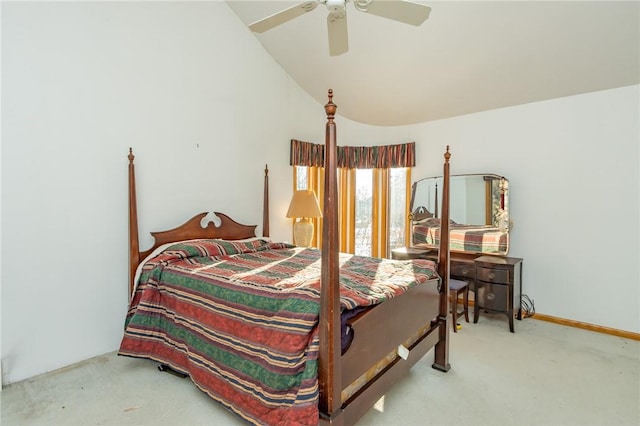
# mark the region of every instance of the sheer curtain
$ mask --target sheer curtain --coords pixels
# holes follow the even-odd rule
[[[338,147],[338,191],[340,251],[355,254],[358,250],[356,246],[357,240],[362,244],[362,238],[356,238],[356,191],[356,170],[371,169],[371,200],[370,211],[357,215],[370,219],[370,228],[364,229],[368,252],[362,253],[376,257],[388,257],[390,244],[390,228],[389,211],[400,208],[405,219],[404,232],[400,232],[401,238],[406,238],[409,231],[405,221],[408,215],[410,187],[410,171],[415,165],[415,142],[403,144],[365,147]],[[316,194],[323,209],[324,155],[324,145],[291,139],[290,163],[293,167],[294,189],[312,189]],[[390,172],[391,168],[406,168],[406,180],[404,184],[404,203],[400,206],[396,205],[390,206]],[[321,247],[322,219],[314,219],[314,239],[312,244],[317,247]]]

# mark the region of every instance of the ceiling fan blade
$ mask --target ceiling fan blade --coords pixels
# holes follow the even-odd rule
[[[390,19],[412,25],[417,26],[421,25],[429,16],[431,8],[425,5],[420,4],[407,1],[395,0],[371,0],[367,5],[366,1],[364,6],[360,6],[358,1],[355,2],[356,8],[363,12]]]
[[[250,24],[249,27],[252,31],[261,33],[295,18],[315,9],[318,3],[317,1],[306,1],[279,12]]]
[[[346,14],[344,10],[339,13],[330,13],[327,18],[329,46],[329,50],[330,56],[338,56],[348,51],[348,35]]]

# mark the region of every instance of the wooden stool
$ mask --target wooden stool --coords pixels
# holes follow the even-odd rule
[[[457,319],[458,315],[464,314],[466,323],[470,322],[469,321],[468,312],[468,299],[469,289],[468,282],[454,279],[449,279],[449,287],[451,302],[451,311],[452,315],[453,331],[457,333]],[[462,292],[463,298],[463,306],[462,310],[458,311],[458,304],[459,296]]]

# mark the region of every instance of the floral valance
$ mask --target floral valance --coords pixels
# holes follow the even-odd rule
[[[374,168],[415,167],[415,142],[402,144],[381,146],[337,146],[337,160],[339,168],[357,168],[361,169]],[[294,166],[309,166],[324,167],[324,145],[291,139],[290,164]]]

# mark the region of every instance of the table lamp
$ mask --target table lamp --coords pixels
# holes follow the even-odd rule
[[[313,237],[313,231],[314,227],[311,218],[323,217],[317,199],[313,190],[298,190],[294,192],[286,217],[291,218],[301,218],[294,225],[294,243],[299,246],[306,247],[310,247]]]

